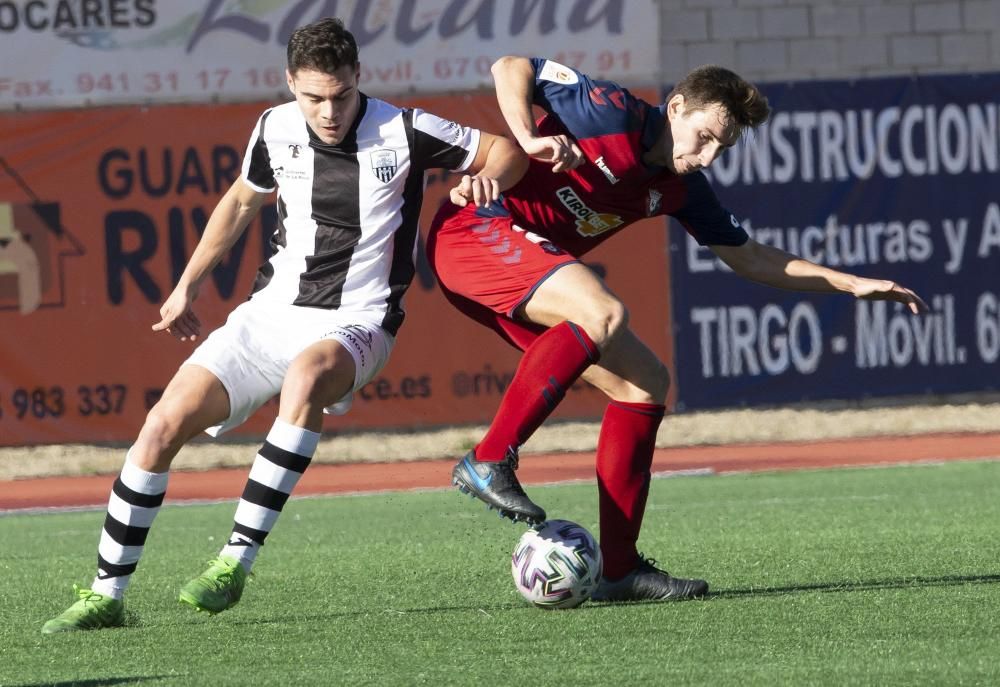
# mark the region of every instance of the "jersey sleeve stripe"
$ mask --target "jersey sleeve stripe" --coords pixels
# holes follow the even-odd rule
[[[247,152],[247,159],[244,166],[243,174],[245,183],[256,191],[265,193],[275,191],[276,185],[265,138],[265,132],[266,122],[272,110],[267,110],[262,115],[256,128],[256,135]]]
[[[454,171],[463,171],[471,165],[477,153],[480,140],[480,133],[478,129],[470,128],[425,112],[415,108],[410,114],[414,139],[414,159],[421,169],[442,168]]]

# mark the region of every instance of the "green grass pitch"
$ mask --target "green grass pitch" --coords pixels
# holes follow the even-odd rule
[[[522,530],[451,491],[292,499],[264,549],[240,605],[218,616],[199,615],[176,602],[179,587],[203,568],[228,533],[235,504],[165,507],[156,522],[128,597],[129,628],[42,637],[40,626],[72,601],[70,584],[90,584],[103,512],[0,516],[0,598],[0,685],[411,685],[983,685],[1000,683],[1000,461],[940,465],[660,479],[653,481],[641,548],[675,574],[709,578],[715,595],[703,601],[622,606],[588,604],[571,611],[545,611],[526,606],[512,585],[508,558]],[[528,489],[550,514],[597,529],[596,490],[592,483]]]

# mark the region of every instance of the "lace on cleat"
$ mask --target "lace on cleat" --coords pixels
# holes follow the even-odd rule
[[[185,585],[180,592],[179,601],[193,607],[198,611],[206,611],[211,614],[220,613],[235,605],[241,598],[248,575],[237,559],[227,556],[221,556],[209,561],[209,569]]]
[[[476,498],[485,503],[490,510],[496,509],[501,516],[516,522],[522,521],[531,524],[539,524],[545,521],[546,517],[545,511],[528,499],[515,474],[519,459],[516,451],[509,449],[503,461],[477,461],[474,451],[470,451],[465,457],[456,464],[452,472],[453,482],[460,491]]]
[[[595,601],[622,602],[654,600],[684,600],[704,597],[708,591],[708,584],[705,580],[677,578],[656,567],[656,559],[646,558],[639,554],[638,566],[620,580],[613,581],[603,578],[591,598]]]
[[[73,591],[79,599],[60,615],[46,622],[42,628],[42,634],[48,634],[71,631],[91,630],[122,626],[125,620],[124,605],[122,601],[73,584]]]

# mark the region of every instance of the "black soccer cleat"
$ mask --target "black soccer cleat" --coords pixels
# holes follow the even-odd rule
[[[515,522],[521,521],[531,524],[540,524],[546,520],[546,512],[528,498],[515,475],[518,463],[517,452],[509,450],[503,461],[496,462],[476,460],[474,451],[470,451],[465,457],[456,464],[452,472],[453,482],[462,492],[472,495],[482,501],[491,509],[496,509],[502,517],[508,518]]]
[[[620,580],[612,581],[603,578],[591,597],[593,601],[618,602],[683,600],[705,597],[709,586],[705,580],[676,578],[665,571],[656,568],[656,560],[649,558],[645,558],[640,555],[637,567]]]

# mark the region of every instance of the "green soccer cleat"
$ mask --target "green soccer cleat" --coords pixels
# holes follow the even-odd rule
[[[220,556],[209,562],[209,568],[199,576],[187,583],[180,592],[179,601],[190,605],[198,611],[206,611],[211,614],[219,613],[235,605],[241,598],[247,578],[247,574],[237,559],[227,556]]]
[[[73,589],[79,599],[61,614],[45,623],[42,628],[42,634],[86,630],[91,630],[123,626],[125,617],[123,602],[112,597],[100,594],[88,589],[81,588],[74,584]]]

